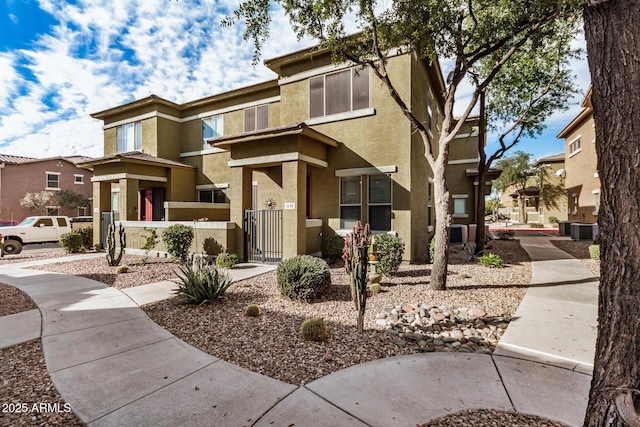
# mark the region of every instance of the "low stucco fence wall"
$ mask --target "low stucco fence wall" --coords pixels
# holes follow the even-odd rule
[[[162,252],[167,250],[162,239],[162,232],[171,225],[180,224],[194,228],[194,238],[189,250],[194,253],[204,253],[208,255],[215,255],[226,250],[236,253],[235,242],[235,224],[229,222],[217,221],[199,222],[195,223],[192,221],[118,221],[125,229],[127,245],[127,249],[141,249],[145,245],[147,237],[151,235],[151,229],[155,230],[158,237],[158,242],[152,251]]]

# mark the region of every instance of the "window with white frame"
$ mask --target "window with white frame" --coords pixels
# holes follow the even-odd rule
[[[378,175],[369,175],[368,178],[369,185],[368,190],[368,220],[372,230],[381,231],[391,231],[392,203],[392,181],[391,176],[384,174]]]
[[[46,189],[49,190],[59,190],[60,188],[60,173],[56,172],[46,172]]]
[[[244,109],[244,132],[249,132],[263,129],[267,129],[269,126],[269,104]]]
[[[340,229],[351,229],[357,221],[361,219],[361,206],[362,202],[361,195],[361,176],[340,177]]]
[[[78,174],[74,174],[74,184],[84,184],[84,175]]]
[[[571,142],[570,144],[569,142],[569,153],[570,155],[577,152],[577,151],[581,149],[581,138],[579,137]]]
[[[89,208],[85,207],[78,207],[77,210],[77,216],[86,216],[88,215],[87,210]]]
[[[573,203],[572,210],[572,214],[575,215],[577,214],[578,206],[578,196],[575,192],[573,195],[572,193],[572,205]]]
[[[369,108],[369,71],[368,67],[363,68],[359,67],[354,67],[349,69],[311,78],[309,80],[309,117],[312,118],[326,116]]]
[[[600,192],[599,190],[595,190],[593,191],[594,203],[594,210],[593,215],[598,215],[600,206]]]
[[[212,190],[206,189],[208,190],[199,190],[199,202],[206,203],[229,203],[229,199],[227,197],[226,193],[226,189],[210,189]]]
[[[46,215],[49,216],[56,216],[60,215],[60,207],[58,206],[46,206]],[[48,225],[53,226],[53,224],[52,220],[47,218],[47,219],[51,221],[51,224],[45,224]]]
[[[464,218],[468,217],[467,210],[467,205],[468,195],[464,194],[465,195],[452,195],[453,207],[453,217]]]
[[[427,98],[427,129],[432,132],[433,118],[433,98],[431,94],[432,93],[428,93]]]
[[[207,139],[219,137],[224,135],[223,128],[223,115],[218,115],[212,117],[206,118],[202,120],[202,144],[203,148],[210,148],[206,141]]]
[[[116,127],[116,149],[117,153],[141,150],[142,148],[142,130],[141,121],[136,121],[138,122],[129,123]]]

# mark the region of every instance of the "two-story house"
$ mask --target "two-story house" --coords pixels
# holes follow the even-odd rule
[[[277,79],[178,105],[154,95],[91,115],[103,121],[105,157],[82,164],[94,169],[95,242],[102,242],[101,228],[112,210],[127,229],[129,247],[142,247],[143,226],[165,227],[179,220],[195,226],[199,242],[191,250],[227,248],[248,260],[277,261],[294,255],[320,253],[323,238],[334,233],[345,235],[357,220],[369,223],[374,232],[396,232],[405,242],[405,259],[414,260],[426,251],[434,222],[432,174],[424,156],[424,144],[383,86],[368,68],[331,63],[329,52],[315,48],[302,50],[264,62],[277,75]],[[438,62],[423,61],[405,52],[389,59],[387,66],[393,82],[406,104],[421,118],[435,139],[441,131],[444,82]],[[475,210],[474,177],[465,172],[477,167],[477,128],[471,120],[451,148],[452,169],[449,178],[454,220],[461,223],[472,223]]]
[[[45,158],[41,159],[9,155],[0,155],[0,218],[4,220],[12,220],[21,221],[26,217],[33,214],[80,216],[91,215],[91,205],[70,210],[60,206],[55,196],[62,190],[72,191],[83,196],[90,201],[93,192],[91,181],[92,173],[86,169],[80,168],[75,164],[86,161],[90,158],[79,156]],[[28,207],[21,205],[20,201],[24,198],[27,193],[38,193],[44,191],[50,191],[54,196],[41,212],[34,212]]]
[[[595,144],[595,125],[591,100],[592,90],[590,86],[582,102],[583,110],[558,134],[558,138],[565,138],[565,185],[567,196],[568,221],[584,223],[596,223],[598,219],[598,214],[600,203],[600,182],[597,167],[597,156]]]

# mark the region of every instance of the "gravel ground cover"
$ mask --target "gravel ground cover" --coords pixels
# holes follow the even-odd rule
[[[118,273],[118,267],[108,265],[106,259],[102,257],[67,262],[63,262],[30,267],[32,269],[76,275],[84,277],[104,283],[115,288],[120,289],[142,285],[175,278],[177,269],[177,265],[170,259],[166,258],[150,257],[145,262],[144,257],[135,255],[124,255],[119,267],[127,265],[128,271],[124,273]]]
[[[591,259],[589,251],[589,247],[594,243],[587,241],[557,240],[551,239],[550,242],[560,249],[568,253],[582,262],[586,268],[590,270],[594,276],[599,277],[600,275],[600,261],[598,260]]]
[[[37,306],[29,296],[15,287],[4,284],[0,284],[0,295],[2,295],[2,302],[0,305],[0,316],[10,315],[37,308]]]
[[[356,330],[356,312],[349,293],[348,276],[341,265],[331,267],[332,284],[330,293],[321,300],[310,304],[292,301],[282,298],[277,291],[275,271],[232,285],[223,300],[200,306],[182,305],[175,298],[142,307],[152,319],[186,342],[208,353],[253,371],[293,384],[306,383],[336,371],[356,364],[387,357],[429,351],[417,342],[405,340],[404,345],[398,345],[397,335],[387,332],[387,327],[376,323],[376,316],[385,309],[412,304],[418,307],[425,304],[455,308],[479,308],[489,316],[512,316],[525,293],[531,274],[529,259],[517,241],[494,241],[490,250],[502,256],[509,265],[503,269],[489,269],[469,261],[467,252],[460,248],[452,248],[446,292],[428,289],[430,264],[403,265],[397,277],[382,279],[383,292],[371,296],[367,301],[364,332],[361,336]],[[303,341],[300,335],[300,325],[304,320],[314,316],[324,317],[329,329],[329,340],[323,343]],[[260,306],[261,314],[258,318],[244,317],[244,307],[252,303]],[[452,351],[447,347],[435,350]]]
[[[13,255],[5,255],[4,257],[0,257],[0,266],[34,261],[55,258],[71,256],[64,253],[63,249],[53,249],[52,251],[42,252],[35,252],[24,251],[19,254]]]
[[[2,404],[2,413],[0,417],[0,426],[80,426],[84,425],[65,403],[55,388],[46,369],[40,339],[0,350],[0,404]]]
[[[566,427],[564,424],[536,416],[516,413],[492,410],[465,410],[460,412],[433,420],[418,427],[516,427]]]

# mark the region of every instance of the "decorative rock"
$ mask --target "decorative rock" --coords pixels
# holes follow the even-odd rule
[[[464,336],[463,332],[459,330],[455,329],[450,332],[450,337],[456,340],[459,340],[463,338]]]

